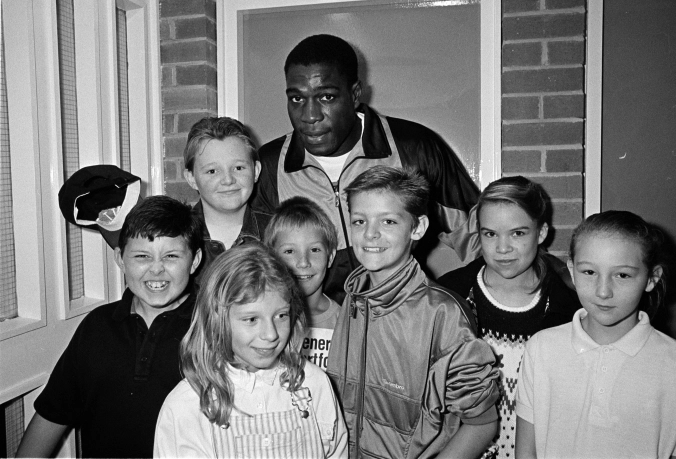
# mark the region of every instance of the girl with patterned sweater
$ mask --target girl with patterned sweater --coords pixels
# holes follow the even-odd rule
[[[479,197],[477,210],[482,256],[465,267],[443,275],[437,281],[443,286],[455,291],[467,299],[477,318],[478,335],[490,344],[498,359],[500,372],[500,397],[498,404],[500,423],[498,434],[483,458],[514,458],[516,416],[515,401],[519,366],[527,339],[538,331],[572,321],[575,311],[581,307],[575,292],[569,289],[556,272],[542,245],[547,237],[549,228],[548,221],[551,214],[548,198],[542,186],[520,176],[502,178],[489,184]]]

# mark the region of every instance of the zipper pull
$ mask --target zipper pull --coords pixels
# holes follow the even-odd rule
[[[335,205],[336,207],[340,207],[340,196],[338,187],[338,183],[332,183],[332,187],[334,192],[335,198]]]

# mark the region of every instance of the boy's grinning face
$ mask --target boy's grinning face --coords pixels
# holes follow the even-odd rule
[[[350,198],[350,220],[352,244],[357,259],[368,271],[373,286],[380,284],[405,265],[410,257],[413,241],[421,239],[427,228],[427,216],[421,216],[419,223],[415,228],[413,217],[404,207],[400,198],[392,193],[376,191],[358,193]]]
[[[277,364],[279,355],[287,345],[291,332],[290,306],[288,301],[277,292],[268,290],[253,303],[233,304],[229,311],[229,319],[232,338],[232,347],[235,359],[251,372],[272,368]]]
[[[588,314],[582,325],[592,338],[601,344],[610,344],[628,333],[638,321],[638,306],[643,292],[651,292],[660,276],[651,274],[644,262],[642,248],[637,242],[615,234],[594,233],[580,236],[575,245],[574,261],[568,261],[568,266],[575,285],[580,302]]]
[[[184,237],[155,237],[152,241],[142,237],[131,238],[127,241],[123,255],[119,248],[115,249],[116,262],[124,273],[127,284],[129,288],[135,296],[141,308],[151,313],[159,310],[166,311],[174,309],[180,305],[184,297],[191,275],[198,266],[201,259],[201,249],[194,257]]]
[[[322,232],[308,225],[297,228],[289,228],[279,232],[276,238],[274,249],[281,257],[294,274],[305,297],[322,294],[322,283],[335,255],[335,250],[331,253],[326,246]]]

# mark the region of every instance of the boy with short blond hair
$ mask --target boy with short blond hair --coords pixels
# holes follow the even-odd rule
[[[274,251],[278,253],[293,273],[305,297],[306,305],[307,333],[303,343],[302,353],[310,361],[325,370],[328,364],[328,355],[340,307],[337,303],[323,293],[323,286],[328,268],[331,266],[336,253],[337,241],[336,230],[329,218],[319,206],[305,197],[297,196],[284,201],[276,210],[265,232],[264,240]]]
[[[345,190],[349,207],[352,242],[356,257],[362,266],[353,271],[345,283],[346,295],[334,334],[327,372],[337,390],[349,430],[350,457],[416,458],[421,457],[479,457],[497,431],[497,412],[494,405],[498,397],[497,378],[494,355],[487,344],[476,337],[474,324],[463,300],[428,279],[411,254],[414,243],[422,238],[428,226],[429,185],[421,173],[377,165],[358,176]]]

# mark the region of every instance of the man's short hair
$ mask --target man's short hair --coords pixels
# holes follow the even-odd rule
[[[394,194],[401,199],[404,208],[413,218],[414,228],[418,225],[421,217],[428,214],[429,192],[429,182],[421,172],[407,168],[400,168],[378,165],[367,170],[359,175],[344,189],[347,199],[349,209],[351,200],[356,194],[367,192],[378,192]]]
[[[268,246],[274,247],[281,232],[287,230],[293,230],[308,227],[318,230],[330,255],[337,247],[337,237],[335,227],[328,216],[316,203],[305,197],[297,196],[284,201],[278,206],[265,231],[264,236],[264,241]]]
[[[334,66],[345,77],[349,88],[358,81],[358,63],[357,56],[351,45],[341,38],[326,34],[320,34],[311,36],[304,39],[294,47],[287,57],[284,67],[285,75],[288,73],[289,68],[293,65],[309,66],[319,64],[325,64]]]
[[[175,199],[165,196],[152,196],[142,200],[134,206],[125,219],[119,238],[119,247],[122,254],[129,239],[140,237],[152,241],[157,237],[183,237],[194,256],[203,245],[203,230],[202,224],[198,217],[193,214],[191,207]]]
[[[259,161],[256,145],[247,128],[240,121],[227,117],[205,117],[194,124],[189,133],[187,143],[184,152],[184,167],[192,173],[196,156],[202,151],[206,143],[212,139],[223,140],[229,137],[234,137],[239,138],[250,151],[252,161]]]

